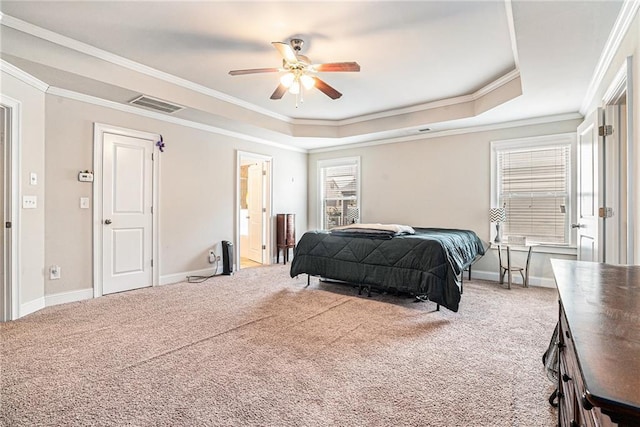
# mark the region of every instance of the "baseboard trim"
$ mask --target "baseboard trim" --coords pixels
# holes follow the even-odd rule
[[[499,282],[499,276],[497,272],[493,271],[482,271],[474,270],[472,266],[472,273],[471,275],[472,279],[487,280],[492,281]],[[554,280],[550,278],[530,276],[529,279],[529,285],[533,286],[549,288],[555,288],[556,286]],[[515,284],[522,287],[522,280],[519,274],[517,274],[512,276],[512,285]],[[465,279],[468,277],[467,272],[465,272]]]
[[[173,284],[181,282],[187,281],[187,276],[208,276],[221,274],[223,270],[221,264],[216,271],[214,268],[210,268],[204,269],[185,272],[176,273],[167,275],[160,276],[159,283],[160,286],[164,285]]]
[[[21,304],[19,312],[19,318],[35,312],[45,308],[45,297],[41,297],[34,300]]]
[[[45,296],[45,306],[47,307],[71,302],[75,302],[94,298],[94,292],[93,288],[86,288],[86,289],[64,292],[48,295]]]

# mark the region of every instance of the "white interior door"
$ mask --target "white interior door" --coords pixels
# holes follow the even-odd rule
[[[153,141],[135,137],[105,133],[103,141],[103,198],[102,202],[103,246],[102,250],[103,264],[103,294],[118,292],[151,286],[153,282],[152,257],[152,233],[153,219],[152,215]]]
[[[602,236],[604,231],[602,223],[597,210],[601,205],[602,191],[601,168],[603,167],[601,156],[603,148],[603,137],[600,137],[598,129],[602,122],[603,115],[602,110],[599,109],[593,113],[578,127],[577,164],[578,169],[577,174],[577,223],[571,225],[577,229],[577,236],[578,260],[603,262],[603,247]]]
[[[251,260],[259,263],[263,263],[263,240],[264,218],[264,206],[263,161],[249,166],[248,171],[248,205],[249,217],[248,256]]]
[[[626,177],[627,173],[626,166],[627,162],[624,142],[626,141],[625,123],[626,111],[623,99],[620,104],[608,105],[605,110],[605,123],[612,126],[612,134],[605,136],[604,147],[604,196],[603,205],[611,209],[610,215],[603,219],[605,232],[604,237],[604,262],[611,264],[626,263],[627,234]]]

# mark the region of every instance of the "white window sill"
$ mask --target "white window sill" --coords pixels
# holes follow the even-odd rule
[[[561,246],[538,244],[534,244],[533,252],[540,253],[544,253],[562,255],[577,255],[577,246]],[[519,252],[527,252],[529,247],[523,246],[511,246],[510,249],[512,251]],[[498,248],[496,243],[491,242],[491,250],[497,250]]]

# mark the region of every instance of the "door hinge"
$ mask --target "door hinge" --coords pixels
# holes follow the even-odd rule
[[[5,222],[5,228],[9,229],[12,228],[12,222],[8,221],[9,222]]]
[[[153,206],[151,206],[150,211],[151,209],[151,214],[153,214]]]
[[[153,259],[151,259],[151,267],[153,267]]]
[[[266,172],[264,169],[262,172],[263,177],[264,176],[266,176]]]
[[[599,126],[598,131],[599,136],[608,136],[613,134],[613,129],[612,125],[601,125],[603,126]]]
[[[154,153],[151,153],[151,156],[153,162],[154,160]]]
[[[265,213],[266,213],[266,208],[262,208],[262,212]]]
[[[265,250],[266,250],[266,245],[262,245],[262,249]]]
[[[613,208],[607,207],[600,207],[598,216],[601,218],[609,218],[613,217]]]

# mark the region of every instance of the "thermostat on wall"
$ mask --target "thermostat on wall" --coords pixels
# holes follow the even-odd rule
[[[80,171],[78,175],[78,180],[82,182],[93,182],[93,173],[88,171]]]

